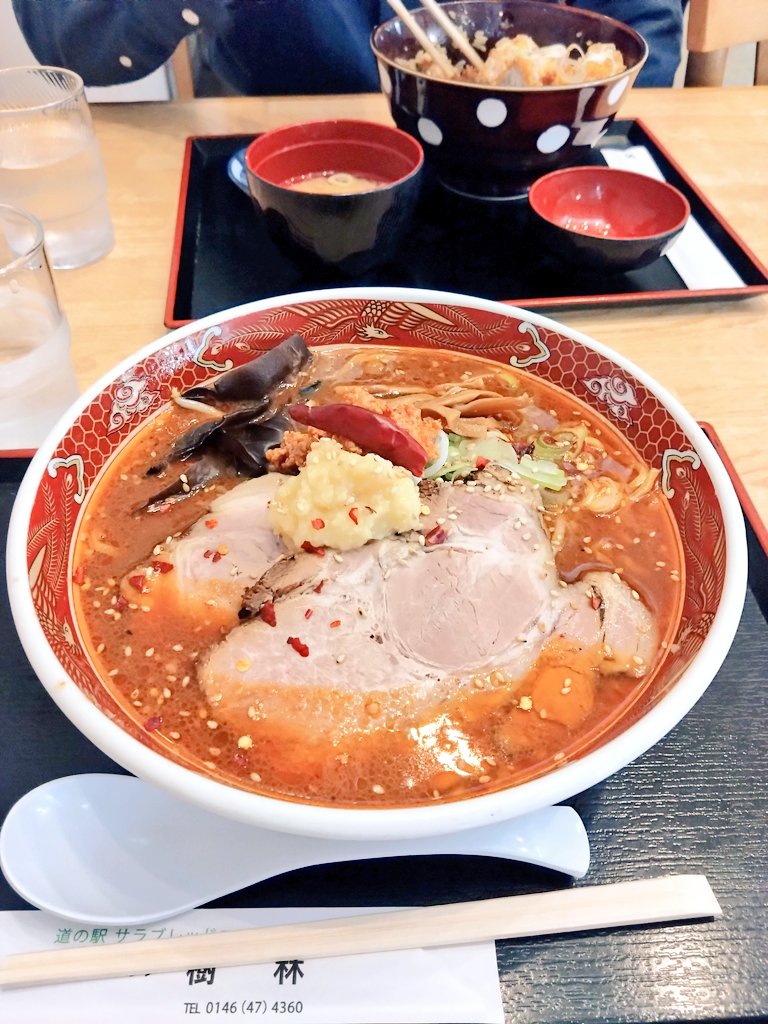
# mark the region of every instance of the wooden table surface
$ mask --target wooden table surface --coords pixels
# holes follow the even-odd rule
[[[125,356],[165,333],[163,322],[185,138],[191,135],[254,133],[290,122],[338,116],[390,121],[388,107],[382,95],[272,98],[235,97],[198,99],[193,102],[94,106],[94,118],[107,169],[110,203],[116,230],[116,246],[108,257],[92,266],[57,274],[59,294],[72,326],[75,369],[82,388],[92,383]],[[768,378],[768,294],[747,299],[558,311],[553,318],[584,332],[635,361],[681,400],[693,416],[714,424],[764,522],[768,522],[768,447],[766,443]],[[641,118],[762,263],[768,265],[768,205],[765,181],[768,164],[768,87],[760,88],[633,90],[620,115]]]

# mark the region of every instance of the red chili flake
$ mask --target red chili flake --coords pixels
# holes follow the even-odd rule
[[[593,610],[599,610],[601,606],[602,602],[600,597],[593,593],[590,599],[590,603]]]
[[[316,554],[322,557],[325,553],[325,548],[316,546],[312,544],[308,541],[306,541],[301,544],[301,548],[305,551],[312,554]]]
[[[482,456],[476,457],[476,467],[478,470],[482,470],[489,464],[490,460],[489,458]]]
[[[324,579],[320,581],[320,582],[313,590],[314,593],[321,593],[321,592],[326,581]]]
[[[74,572],[72,578],[74,584],[78,586],[82,585],[85,579],[85,571],[84,566],[80,565]]]
[[[359,520],[357,514],[358,510],[355,506],[349,510],[348,514],[350,519],[352,520],[355,525],[358,525]]]
[[[275,627],[276,625],[276,615],[274,603],[270,601],[263,604],[260,610],[260,616],[263,621],[270,626]]]
[[[222,553],[219,551],[214,551],[211,556],[211,562],[215,563],[222,559]]]
[[[125,597],[121,593],[117,598],[114,606],[117,611],[123,611],[128,607],[129,603]]]
[[[159,573],[164,574],[172,571],[174,567],[173,563],[157,560],[150,563],[152,569]]]
[[[312,616],[313,612],[314,611],[310,608],[305,609],[304,618],[308,619]]]
[[[150,589],[148,584],[147,577],[141,573],[128,578],[128,584],[141,593],[147,593]]]
[[[336,619],[330,622],[330,628],[338,628],[341,624],[341,620]]]
[[[238,767],[242,769],[249,767],[250,763],[250,758],[244,751],[236,751],[232,757],[233,763]]]
[[[314,518],[311,522],[312,528],[316,530],[320,530],[324,528],[325,524],[323,519],[318,517],[319,518]]]
[[[145,721],[144,726],[145,730],[150,732],[158,730],[162,726],[163,722],[162,716],[152,716]]]
[[[212,549],[208,549],[203,552],[203,557],[207,559],[211,558],[211,557],[214,553]]]
[[[214,518],[209,519],[205,520],[205,526],[209,529],[215,529],[218,524],[218,520]]]
[[[309,647],[297,637],[288,637],[287,644],[293,648],[300,656],[307,657],[309,653]]]
[[[448,536],[442,526],[436,525],[425,535],[425,545],[430,546],[438,545],[444,543]]]

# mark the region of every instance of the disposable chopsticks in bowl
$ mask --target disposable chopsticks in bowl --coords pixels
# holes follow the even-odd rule
[[[421,0],[422,5],[442,28],[460,52],[479,70],[483,70],[485,65],[463,31],[445,12],[436,0]]]
[[[12,954],[0,966],[0,986],[8,988],[183,970],[198,966],[220,967],[408,949],[455,945],[473,942],[720,916],[721,910],[706,878],[700,875],[677,875],[576,888],[551,892],[379,913],[356,917],[130,943]]]
[[[404,5],[401,0],[387,0],[390,6],[421,46],[431,57],[447,78],[453,78],[455,74],[455,69],[445,54],[435,45],[410,12]]]
[[[410,12],[400,0],[388,0],[390,6],[423,48],[448,78],[456,77],[456,69],[441,49],[435,45]],[[479,70],[483,70],[484,63],[464,33],[449,17],[435,0],[422,0],[422,5],[430,14],[437,24],[441,26],[445,32],[464,56]]]

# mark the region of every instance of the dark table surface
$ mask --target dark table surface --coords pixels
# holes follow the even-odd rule
[[[639,760],[599,785],[569,801],[581,814],[591,838],[592,866],[582,885],[677,873],[706,873],[724,912],[719,920],[586,933],[498,943],[498,958],[504,1005],[508,1024],[585,1024],[589,1022],[768,1021],[768,740],[766,736],[768,681],[768,558],[750,529],[750,583],[742,621],[730,654],[700,702],[670,734]],[[379,861],[303,869],[248,888],[210,906],[323,906],[435,904],[565,887],[573,883],[551,871],[480,858],[434,857],[408,861]],[[30,668],[18,641],[4,594],[0,610],[0,820],[17,798],[41,783],[65,774],[122,770],[80,735],[52,702]],[[0,462],[0,520],[5,537],[10,509],[26,463],[4,458]],[[27,907],[0,877],[0,910],[13,910]]]

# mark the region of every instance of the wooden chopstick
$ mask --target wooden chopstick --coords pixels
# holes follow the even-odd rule
[[[473,65],[479,70],[484,70],[484,63],[464,33],[455,22],[451,20],[436,0],[421,0],[422,5],[452,40],[454,44]]]
[[[194,967],[220,967],[417,948],[436,947],[491,940],[720,916],[722,911],[705,875],[672,876],[575,888],[551,892],[387,912],[354,917],[130,943],[12,954],[0,966],[0,986],[8,988],[184,970]]]
[[[455,78],[456,70],[448,58],[432,41],[416,21],[411,13],[404,5],[401,0],[388,0],[389,5],[406,26],[422,47],[432,58],[441,69],[447,78]]]

